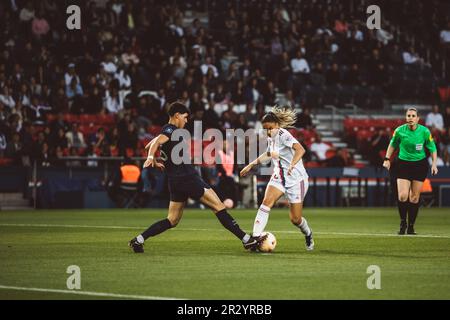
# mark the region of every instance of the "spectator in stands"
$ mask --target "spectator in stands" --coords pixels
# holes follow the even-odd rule
[[[208,71],[209,70],[211,69],[213,73],[214,78],[220,77],[219,76],[219,74],[217,68],[213,63],[212,65],[212,61],[211,57],[207,56],[205,60],[205,63],[201,65],[201,71],[203,75],[207,75]]]
[[[297,115],[297,120],[295,124],[295,127],[309,130],[313,128],[312,118],[311,117],[309,108],[305,107],[306,108],[303,108],[302,112]]]
[[[60,148],[63,150],[67,148],[68,148],[68,141],[66,135],[66,133],[63,127],[59,127],[56,134],[51,136],[50,145],[55,149],[59,147]]]
[[[58,112],[56,115],[56,119],[52,122],[50,126],[51,130],[51,135],[55,137],[61,128],[64,133],[69,129],[69,125],[64,119],[64,115],[62,112]]]
[[[20,12],[19,18],[22,23],[26,23],[28,25],[32,20],[35,16],[35,11],[33,5],[34,4],[30,1],[27,1],[25,6]]]
[[[384,64],[380,62],[372,72],[371,77],[371,84],[376,86],[380,86],[382,87],[387,85],[388,83],[388,78],[386,69]]]
[[[394,36],[391,33],[384,29],[381,28],[376,30],[376,37],[379,42],[383,43],[384,46],[388,45],[389,41],[393,40]]]
[[[333,63],[331,67],[328,71],[326,75],[326,80],[328,85],[335,85],[341,82],[341,79],[339,67],[337,63]]]
[[[332,149],[333,148],[329,145],[323,142],[321,136],[317,135],[310,147],[310,150],[313,156],[313,159],[319,162],[325,161],[327,159],[326,155],[327,151]]]
[[[124,98],[120,96],[118,91],[117,88],[113,87],[112,86],[111,90],[107,90],[105,95],[104,102],[106,110],[110,113],[111,113],[115,114],[124,109],[123,99]]]
[[[49,145],[48,142],[44,141],[40,146],[39,144],[40,148],[39,152],[36,156],[37,165],[47,167],[49,167],[51,162],[50,162],[52,157],[50,151]]]
[[[92,152],[96,152],[96,151],[100,153],[100,155],[107,155],[109,147],[108,141],[106,135],[104,127],[100,127],[95,133],[90,136],[89,141],[89,146],[92,146]]]
[[[445,110],[445,112],[443,116],[444,126],[446,129],[450,128],[450,105],[448,105]]]
[[[389,135],[385,129],[381,128],[377,132],[370,140],[370,149],[368,150],[369,154],[369,160],[372,165],[380,169],[384,159],[384,154],[379,153],[386,149],[386,145],[388,145],[390,141]]]
[[[66,134],[69,149],[75,149],[75,150],[86,147],[86,143],[85,142],[83,133],[80,131],[77,123],[73,123],[70,132],[69,130]]]
[[[51,111],[53,109],[49,106],[46,106],[41,104],[38,97],[34,96],[31,100],[31,104],[28,106],[27,110],[28,118],[36,123],[41,123],[42,125],[45,121],[45,114]]]
[[[344,83],[350,85],[357,85],[361,83],[360,73],[359,66],[357,63],[353,63],[351,66],[350,70],[348,70],[343,80]]]
[[[345,167],[349,165],[348,157],[347,157],[344,149],[339,148],[338,150],[337,148],[335,155],[334,155],[328,159],[326,159],[326,163],[328,167]]]
[[[140,63],[140,59],[139,58],[133,51],[133,47],[130,45],[127,46],[127,51],[122,54],[121,57],[122,61],[125,66],[128,66],[132,64],[136,65]]]
[[[48,142],[43,131],[39,131],[37,135],[37,140],[33,142],[32,148],[31,155],[33,159],[37,159],[40,155],[42,151],[42,148],[43,144]]]
[[[122,90],[126,89],[130,89],[132,84],[130,75],[127,73],[126,69],[122,68],[119,68],[117,72],[114,75],[114,79],[118,80],[119,88]]]
[[[1,95],[0,93],[0,103],[1,103],[5,106],[11,109],[15,107],[16,103],[14,99],[10,93],[10,91],[9,87],[5,85],[3,88],[3,91]]]
[[[75,70],[75,65],[74,63],[70,63],[68,66],[68,69],[64,76],[66,86],[70,86],[72,82],[73,79],[75,79],[76,83],[79,84],[81,83],[80,79]]]
[[[339,16],[339,18],[335,20],[335,24],[334,28],[335,32],[342,34],[346,34],[348,30],[349,26],[349,25],[345,20],[345,16],[342,12]]]
[[[19,133],[18,134],[17,132],[12,135],[12,139],[8,142],[5,152],[6,157],[13,159],[15,165],[22,165],[23,145],[21,141]]]
[[[347,38],[350,38],[356,41],[360,42],[364,41],[364,35],[363,33],[360,29],[358,25],[350,25],[350,26],[347,32]]]
[[[6,148],[7,148],[7,142],[6,137],[4,133],[0,131],[0,157],[4,157]]]
[[[276,92],[274,84],[272,81],[268,81],[262,91],[263,99],[262,99],[264,104],[267,105],[274,105],[276,100],[277,100],[276,96]]]
[[[47,35],[50,30],[50,27],[47,21],[44,17],[43,11],[39,11],[38,13],[32,21],[32,32],[35,37],[35,38],[39,40]]]
[[[70,83],[66,88],[66,95],[69,100],[73,101],[75,98],[83,96],[83,90],[81,84],[73,77]]]
[[[326,75],[325,71],[321,62],[318,62],[312,72],[311,71],[310,80],[311,84],[315,86],[321,86],[325,85],[326,81]]]
[[[256,78],[252,78],[251,82],[250,83],[245,90],[245,102],[248,103],[255,105],[262,100],[262,96],[260,91],[258,87],[258,81]]]
[[[440,35],[440,40],[442,44],[446,45],[450,44],[450,20],[449,20],[445,29],[441,30]]]
[[[298,83],[301,87],[302,86],[307,83],[308,79],[309,79],[310,69],[309,65],[307,61],[303,56],[300,50],[297,50],[295,57],[291,60],[291,66],[294,82]]]
[[[241,79],[245,82],[244,83],[250,78],[253,73],[253,68],[251,64],[251,61],[249,57],[245,57],[242,65],[239,70],[241,75]]]
[[[396,66],[404,64],[403,63],[403,56],[400,50],[400,48],[398,44],[394,44],[392,49],[388,51],[388,60],[391,65],[396,65]]]
[[[440,131],[444,130],[444,120],[442,115],[439,111],[439,107],[438,105],[434,105],[431,112],[427,114],[426,118],[425,125],[431,129],[436,129]]]
[[[403,60],[404,64],[411,64],[424,65],[425,63],[423,59],[424,58],[419,57],[419,56],[416,52],[413,46],[411,46],[411,47],[403,52]]]
[[[65,89],[63,87],[59,87],[56,91],[56,95],[53,95],[51,104],[53,108],[54,112],[61,113],[65,113],[69,111],[69,101],[66,95]]]

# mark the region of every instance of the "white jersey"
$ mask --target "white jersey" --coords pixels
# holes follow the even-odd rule
[[[284,187],[288,188],[299,183],[300,180],[308,180],[308,175],[303,165],[303,161],[300,159],[295,166],[291,175],[288,175],[288,169],[296,152],[292,148],[293,144],[299,143],[286,129],[280,128],[275,137],[268,137],[268,147],[267,152],[270,152],[274,168],[274,172],[272,176],[272,179],[280,181]]]

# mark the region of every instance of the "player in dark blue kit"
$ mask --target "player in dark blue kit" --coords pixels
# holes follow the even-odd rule
[[[129,246],[137,253],[144,252],[143,245],[145,240],[176,226],[181,219],[186,200],[190,198],[197,200],[212,209],[223,226],[241,240],[245,249],[255,250],[264,238],[260,237],[256,238],[251,236],[242,230],[230,214],[226,211],[225,206],[209,185],[202,180],[192,164],[181,163],[176,165],[171,157],[172,150],[175,146],[184,141],[173,141],[171,138],[174,131],[183,128],[188,121],[189,111],[186,106],[179,102],[175,102],[170,105],[168,112],[170,118],[169,123],[163,126],[161,134],[151,141],[147,147],[149,146],[148,157],[144,164],[144,168],[149,167],[154,167],[166,171],[168,177],[170,197],[170,201],[168,215],[166,219],[156,222],[141,234],[134,238],[129,242]],[[159,148],[161,152],[161,158],[164,162],[164,164],[157,161],[154,156]]]

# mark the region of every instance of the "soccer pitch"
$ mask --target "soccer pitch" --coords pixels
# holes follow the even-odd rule
[[[240,242],[222,227],[210,210],[185,210],[183,218],[178,226],[146,242],[144,254],[135,254],[127,246],[128,241],[155,221],[166,217],[166,210],[155,209],[137,210],[66,210],[15,212],[0,211],[0,299],[135,299],[139,298],[220,299],[450,299],[450,213],[448,209],[421,209],[416,225],[417,236],[396,236],[399,223],[397,210],[393,208],[317,209],[306,208],[304,213],[315,235],[315,251],[305,251],[304,237],[289,221],[287,209],[273,209],[267,229],[274,233],[278,241],[276,251],[271,254],[251,253],[244,250]],[[230,210],[244,231],[251,232],[255,210]],[[66,272],[70,265],[80,266],[81,290],[69,290],[66,284],[71,274]],[[368,289],[367,282],[372,273],[366,273],[370,265],[379,266],[381,289]]]

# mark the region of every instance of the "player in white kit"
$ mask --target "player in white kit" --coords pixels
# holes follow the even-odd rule
[[[296,121],[296,114],[291,108],[282,108],[276,106],[268,113],[261,120],[264,129],[266,129],[268,134],[268,147],[267,151],[240,171],[241,176],[246,176],[254,166],[271,159],[274,167],[273,173],[265,192],[265,196],[256,216],[253,229],[253,236],[260,236],[266,227],[271,209],[278,200],[284,194],[287,198],[290,205],[290,219],[293,224],[298,227],[305,236],[306,250],[314,250],[314,242],[311,229],[306,220],[302,215],[303,202],[309,186],[308,179],[308,175],[303,165],[302,157],[306,151],[301,145],[285,128],[293,125]]]

